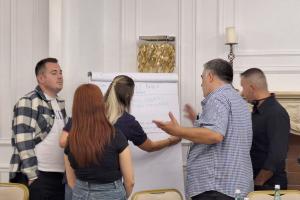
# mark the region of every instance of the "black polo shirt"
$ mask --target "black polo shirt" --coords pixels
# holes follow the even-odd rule
[[[288,148],[288,141],[290,130],[290,121],[289,116],[287,112],[279,103],[273,94],[269,98],[265,99],[255,112],[252,112],[253,135],[253,139],[251,151],[251,156],[253,167],[254,174],[254,178],[256,177],[261,169],[271,170],[274,174],[272,178],[264,184],[274,186],[274,184],[280,184],[283,189],[287,187],[287,178],[285,170],[285,162],[287,154]]]

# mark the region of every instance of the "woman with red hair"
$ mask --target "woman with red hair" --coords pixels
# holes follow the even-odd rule
[[[72,199],[75,200],[79,199],[83,200],[96,199],[114,200],[123,199],[130,196],[134,184],[133,171],[130,152],[126,137],[119,131],[113,127],[106,117],[105,110],[104,99],[101,90],[96,85],[90,84],[84,84],[77,88],[74,96],[72,112],[72,127],[67,141],[67,145],[65,149],[65,161],[68,183],[73,190],[73,194]],[[124,183],[121,181],[123,176]]]

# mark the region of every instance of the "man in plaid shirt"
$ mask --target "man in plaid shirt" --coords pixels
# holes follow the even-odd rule
[[[57,200],[64,199],[64,185],[62,182],[64,171],[63,150],[59,146],[59,139],[61,131],[67,121],[67,117],[65,109],[65,102],[57,96],[63,87],[63,80],[62,71],[56,58],[47,58],[38,62],[35,68],[35,72],[38,84],[35,90],[20,98],[14,107],[14,112],[12,124],[12,145],[14,149],[10,164],[10,181],[24,184],[29,187],[30,195],[30,200],[34,200],[53,199]]]

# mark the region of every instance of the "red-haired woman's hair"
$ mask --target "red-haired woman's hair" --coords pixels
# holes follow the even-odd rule
[[[70,133],[68,137],[68,143],[71,152],[77,162],[79,167],[84,167],[88,166],[92,164],[98,164],[101,157],[103,153],[105,146],[109,144],[114,134],[114,130],[112,126],[108,120],[105,114],[105,110],[104,99],[101,91],[99,87],[95,85],[91,84],[83,84],[77,88],[74,95],[72,111],[72,127]]]

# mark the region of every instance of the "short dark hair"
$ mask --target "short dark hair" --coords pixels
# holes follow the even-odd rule
[[[45,69],[45,64],[48,63],[58,63],[58,60],[55,58],[49,58],[51,57],[40,60],[36,65],[35,70],[35,75],[37,76],[41,71]]]
[[[263,90],[268,90],[268,86],[265,74],[264,73],[261,69],[257,68],[250,68],[240,74],[241,78],[245,78],[258,88],[265,89]]]
[[[219,77],[219,79],[227,83],[232,83],[233,79],[233,69],[232,65],[227,61],[219,58],[217,59],[215,59],[211,60],[204,64],[204,69],[212,71],[213,73]]]
[[[246,78],[253,75],[258,75],[264,77],[265,77],[264,73],[261,69],[257,68],[250,68],[240,74],[242,76]]]

